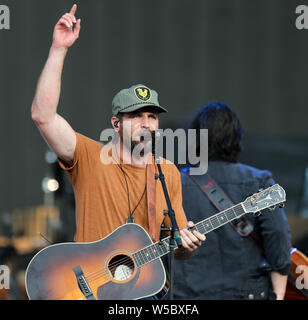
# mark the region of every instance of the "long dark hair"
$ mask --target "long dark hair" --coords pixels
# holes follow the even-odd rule
[[[189,129],[197,129],[197,137],[199,136],[199,129],[208,129],[208,156],[209,160],[214,160],[218,159],[230,162],[237,162],[238,157],[242,149],[242,133],[241,124],[236,114],[225,104],[219,102],[211,103],[201,108],[189,127]],[[197,138],[197,145],[196,155],[200,156],[200,142]]]

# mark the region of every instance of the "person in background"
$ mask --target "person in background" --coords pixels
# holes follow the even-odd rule
[[[252,235],[246,236],[238,233],[230,222],[219,228],[207,234],[207,246],[202,246],[189,261],[175,261],[175,283],[174,287],[175,299],[238,299],[284,299],[288,274],[291,264],[290,256],[291,242],[289,228],[284,210],[277,206],[273,211],[263,210],[261,215],[254,217],[251,213],[246,215],[248,220],[247,225],[253,226],[254,241]],[[221,103],[213,103],[202,107],[193,120],[189,128],[198,130],[203,129],[208,129],[208,174],[231,200],[235,204],[242,202],[249,196],[274,184],[272,173],[267,170],[261,170],[237,161],[242,149],[242,133],[240,120],[230,107]],[[198,222],[218,212],[210,200],[188,174],[189,166],[181,171],[183,202],[183,208],[188,214],[188,218]],[[194,175],[194,180],[202,178]]]

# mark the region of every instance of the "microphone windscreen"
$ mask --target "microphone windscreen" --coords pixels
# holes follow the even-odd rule
[[[151,131],[152,139],[152,154],[155,155],[155,146],[157,142],[160,138],[161,137],[161,133],[159,131],[155,130],[153,131]]]

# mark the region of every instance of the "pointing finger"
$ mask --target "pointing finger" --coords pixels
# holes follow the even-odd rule
[[[77,9],[77,5],[75,4],[74,4],[71,9],[70,12],[70,14],[75,15],[76,9]]]

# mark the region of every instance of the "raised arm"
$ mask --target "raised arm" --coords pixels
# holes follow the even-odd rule
[[[54,28],[53,36],[53,40],[46,63],[39,78],[31,109],[31,116],[48,145],[57,155],[62,160],[69,162],[73,160],[76,144],[76,136],[74,131],[67,121],[57,113],[58,106],[61,88],[61,78],[65,57],[69,47],[71,47],[79,36],[80,26],[80,19],[76,20],[75,13],[78,5],[74,4],[69,13],[64,14],[57,23]]]

